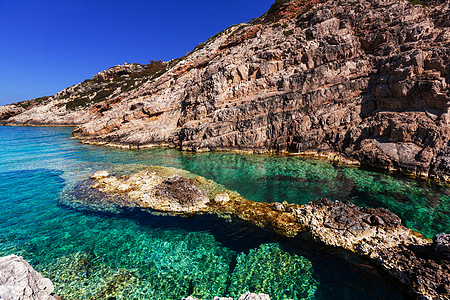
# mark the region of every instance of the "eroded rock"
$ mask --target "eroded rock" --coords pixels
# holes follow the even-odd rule
[[[228,193],[221,193],[223,194],[219,194],[215,196],[214,201],[215,203],[224,204],[228,203],[230,201],[230,197],[229,197]]]
[[[35,300],[56,300],[57,298],[52,295],[54,288],[52,282],[37,272],[21,257],[14,255],[11,255],[0,258],[0,299]]]
[[[375,265],[379,266],[403,283],[411,293],[420,299],[448,299],[450,279],[449,241],[448,234],[437,235],[433,242],[403,226],[399,217],[386,209],[359,207],[349,202],[332,201],[325,199],[319,199],[304,205],[256,202],[245,199],[237,193],[228,191],[213,182],[200,177],[188,178],[194,176],[182,170],[171,169],[169,173],[164,167],[153,167],[156,169],[141,172],[128,176],[117,178],[112,176],[96,180],[93,187],[107,194],[100,197],[101,201],[106,201],[118,193],[128,198],[122,205],[136,207],[147,208],[168,213],[185,215],[211,213],[227,218],[236,217],[258,226],[273,230],[285,236],[293,237],[302,232],[306,232],[315,240],[326,245],[344,249],[366,257]],[[226,193],[230,201],[225,202],[215,201]],[[129,189],[124,193],[117,188],[126,183]],[[173,174],[178,172],[184,176]]]
[[[91,179],[97,180],[100,179],[105,178],[109,176],[109,173],[106,171],[99,171],[95,173],[91,176]]]

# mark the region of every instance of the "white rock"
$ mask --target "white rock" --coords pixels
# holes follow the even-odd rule
[[[51,294],[54,289],[52,282],[37,272],[21,257],[14,255],[11,255],[0,258],[0,299],[11,300],[56,300]]]
[[[121,184],[117,187],[118,192],[119,191],[122,192],[128,191],[130,189],[130,185],[125,183]]]
[[[94,173],[91,177],[91,179],[96,180],[108,177],[109,175],[110,174],[106,171],[105,170],[101,171],[98,171]]]
[[[223,194],[219,194],[215,196],[214,201],[215,202],[220,204],[224,204],[230,201],[230,198],[228,194],[226,193],[221,193]]]

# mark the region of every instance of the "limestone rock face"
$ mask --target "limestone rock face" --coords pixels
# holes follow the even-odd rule
[[[1,106],[0,109],[0,120],[4,120],[8,119],[25,111],[25,109],[19,106],[13,105],[8,105],[4,106]]]
[[[81,125],[73,132],[77,137],[115,144],[136,145],[170,144],[187,150],[226,149],[244,149],[300,152],[309,150],[338,152],[372,165],[418,175],[450,179],[449,111],[450,95],[450,3],[442,0],[425,0],[427,6],[413,5],[407,0],[338,1],[294,0],[278,2],[265,14],[249,23],[233,26],[216,35],[184,57],[167,63],[163,72],[145,78],[140,67],[132,65],[118,66],[97,75],[92,81],[69,88],[52,97],[46,105],[34,107],[8,120],[13,123],[48,123]],[[86,99],[87,106],[70,109],[80,99]],[[107,90],[107,97],[100,97]]]
[[[53,285],[49,279],[44,278],[37,272],[21,257],[14,255],[10,255],[5,257],[0,258],[0,299],[11,300],[55,300],[56,298],[51,295],[54,289]]]

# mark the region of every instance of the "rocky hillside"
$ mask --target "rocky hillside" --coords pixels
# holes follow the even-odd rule
[[[184,57],[170,62],[155,62],[146,66],[136,64],[113,67],[82,83],[66,89],[40,103],[8,119],[9,123],[28,124],[77,124],[74,135],[96,141],[129,145],[165,144],[193,150],[224,149],[244,149],[300,152],[309,150],[338,152],[369,164],[419,175],[450,179],[449,107],[450,99],[450,5],[447,0],[294,0],[276,2],[267,13],[247,24],[234,25],[199,45]]]

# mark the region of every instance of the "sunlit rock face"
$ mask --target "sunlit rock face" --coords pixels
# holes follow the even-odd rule
[[[10,255],[0,258],[0,298],[3,299],[43,300],[56,300],[52,293],[54,289],[52,282],[37,272],[21,257],[14,255]]]
[[[379,167],[399,170],[412,174],[450,179],[449,116],[450,56],[449,1],[423,1],[427,6],[415,5],[406,0],[340,1],[293,0],[277,2],[267,13],[249,23],[232,26],[208,40],[180,59],[150,66],[131,65],[117,66],[100,73],[90,80],[64,90],[46,101],[10,119],[12,123],[78,124],[75,135],[109,143],[131,145],[169,144],[186,149],[201,150],[226,148],[301,152],[306,150],[335,151]]]

